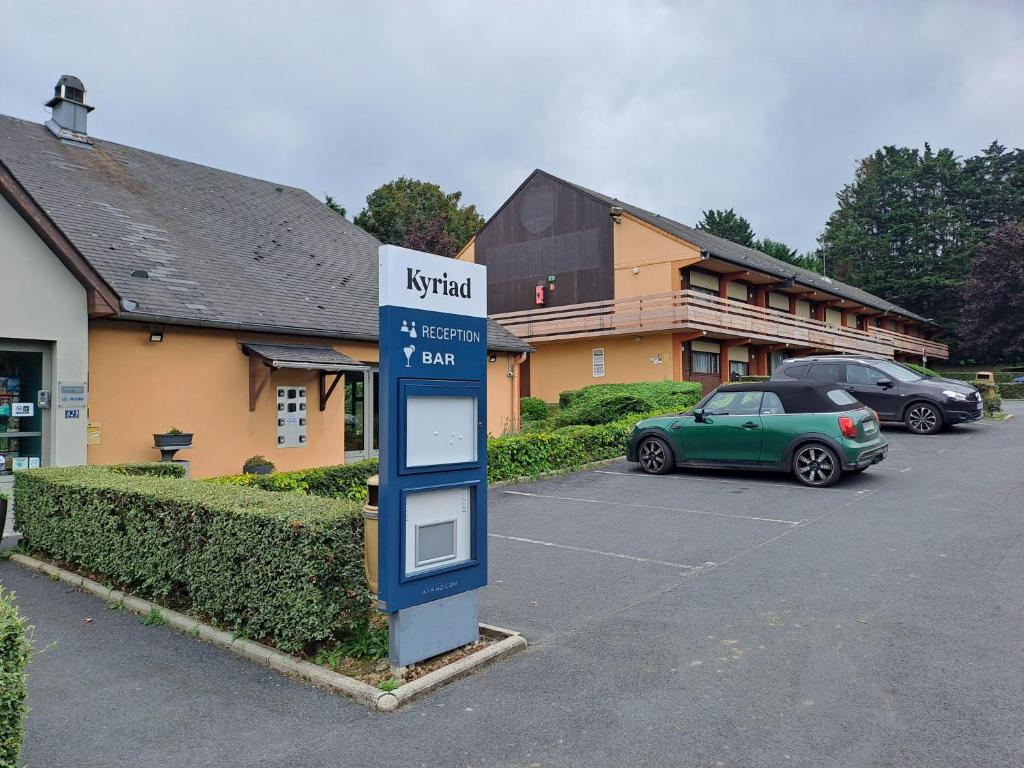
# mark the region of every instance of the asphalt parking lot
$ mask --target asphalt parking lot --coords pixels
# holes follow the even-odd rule
[[[784,477],[690,472],[648,478],[624,462],[577,474],[491,491],[491,584],[483,592],[482,619],[525,632],[529,650],[442,690],[392,715],[371,714],[357,704],[297,683],[164,628],[146,628],[124,612],[104,611],[100,602],[3,561],[0,576],[36,625],[38,656],[31,668],[26,765],[95,766],[1019,766],[1024,764],[1024,525],[1024,403],[1008,403],[1013,421],[967,425],[927,438],[886,427],[892,448],[886,461],[829,489],[807,489]]]

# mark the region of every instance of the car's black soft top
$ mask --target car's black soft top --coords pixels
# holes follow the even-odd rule
[[[842,393],[841,400],[846,400],[849,394],[836,384],[801,381],[765,381],[722,385],[718,392],[772,392],[778,396],[787,414],[802,413],[838,412],[863,407],[860,403],[838,402],[829,397],[828,393],[834,391]]]

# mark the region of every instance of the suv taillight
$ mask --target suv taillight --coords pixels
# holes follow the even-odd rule
[[[854,420],[848,416],[839,416],[839,422],[840,430],[845,437],[852,439],[857,437],[857,429]]]

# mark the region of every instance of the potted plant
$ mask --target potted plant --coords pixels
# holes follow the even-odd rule
[[[164,433],[153,433],[154,445],[159,448],[179,448],[192,446],[193,434],[184,432],[178,428],[173,426]]]
[[[243,473],[247,474],[264,475],[272,473],[276,466],[268,459],[260,455],[255,455],[246,460],[243,466]]]

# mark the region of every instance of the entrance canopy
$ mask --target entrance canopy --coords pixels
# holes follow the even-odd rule
[[[298,369],[319,371],[320,393],[319,410],[325,410],[327,402],[345,372],[366,372],[370,367],[330,347],[250,343],[241,343],[242,350],[249,358],[249,409],[253,412],[260,393],[269,380],[272,369]],[[332,382],[327,386],[326,377],[329,373],[334,375]]]

